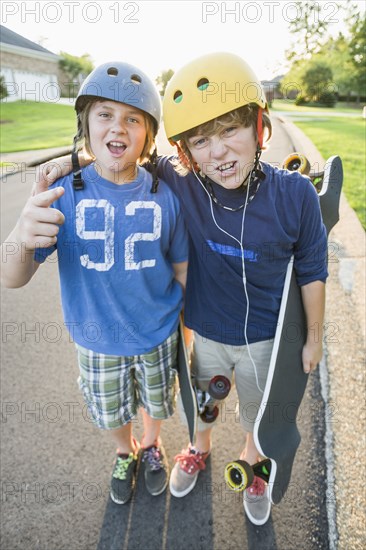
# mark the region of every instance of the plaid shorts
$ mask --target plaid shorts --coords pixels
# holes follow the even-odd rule
[[[114,429],[131,422],[142,406],[152,419],[166,419],[174,413],[177,391],[177,375],[176,366],[178,339],[178,332],[175,332],[165,341],[147,354],[134,356],[115,356],[100,354],[84,348],[76,343],[80,375],[78,379],[78,383],[88,408],[89,413],[94,424],[103,429]]]

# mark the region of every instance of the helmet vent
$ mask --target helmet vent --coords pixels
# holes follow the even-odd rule
[[[173,98],[174,102],[176,103],[180,103],[182,101],[183,97],[182,91],[178,90],[174,93]]]
[[[141,84],[142,80],[140,76],[136,74],[132,74],[130,78],[133,83],[138,85]]]
[[[206,78],[201,78],[197,83],[197,88],[201,91],[202,91],[206,90],[209,85],[209,80]]]
[[[118,69],[114,67],[109,67],[107,70],[107,74],[110,76],[114,77],[118,76]]]

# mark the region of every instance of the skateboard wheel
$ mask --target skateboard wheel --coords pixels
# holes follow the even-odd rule
[[[213,399],[220,400],[226,398],[229,393],[231,388],[231,383],[227,377],[219,375],[212,378],[209,383],[208,392]]]
[[[318,174],[315,174],[310,176],[311,178],[311,180],[318,193],[321,191],[324,177],[324,174],[322,173]]]
[[[309,162],[305,156],[301,154],[297,153],[293,153],[286,158],[283,163],[283,168],[284,168],[290,171],[298,171],[302,174],[309,175],[311,167]]]
[[[252,469],[254,473],[254,475],[259,477],[265,481],[267,484],[269,481],[271,470],[271,460],[269,459],[265,459],[259,462],[258,462],[252,466]]]
[[[211,407],[213,408],[206,407],[204,411],[201,413],[200,417],[203,422],[207,423],[211,423],[215,421],[219,413],[219,410],[217,406]]]
[[[241,460],[238,460],[227,464],[225,468],[225,479],[226,483],[230,489],[236,492],[240,492],[244,490],[251,485],[254,479],[254,475],[252,467],[245,461]]]

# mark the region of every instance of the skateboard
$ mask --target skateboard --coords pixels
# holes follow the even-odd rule
[[[286,157],[282,164],[282,168],[286,169],[290,171],[298,171],[302,174],[308,176],[316,188],[319,194],[323,186],[324,175],[325,171],[315,172],[311,172],[311,167],[310,163],[306,157],[300,153],[295,152]]]
[[[289,484],[294,461],[301,437],[295,421],[306,387],[308,376],[302,369],[302,351],[306,338],[306,323],[300,288],[297,284],[293,267],[293,258],[291,258],[287,270],[281,303],[277,328],[265,387],[260,408],[255,422],[253,435],[255,444],[260,453],[265,459],[251,466],[243,460],[237,460],[226,465],[225,472],[226,484],[235,491],[242,491],[251,485],[255,475],[265,480],[268,484],[270,501],[274,504],[278,504],[285,494]],[[332,156],[326,163],[323,172],[315,174],[314,180],[309,176],[317,188],[323,220],[328,236],[330,231],[339,219],[339,203],[343,179],[342,163],[340,157]],[[286,167],[293,170],[308,165],[299,154],[294,154],[290,160],[286,160]]]
[[[208,390],[204,391],[197,389],[192,382],[190,364],[190,355],[189,351],[192,341],[192,331],[185,327],[181,316],[179,327],[178,360],[178,375],[180,390],[180,394],[184,410],[187,420],[190,442],[194,446],[198,415],[203,422],[210,423],[216,419],[219,413],[219,409],[216,402],[225,398],[230,393],[231,384],[229,380],[224,376],[219,375],[212,378],[209,383]]]
[[[231,387],[231,383],[225,376],[217,375],[210,380],[207,392],[194,387],[194,389],[196,396],[199,415],[202,421],[206,423],[213,423],[219,414],[219,409],[215,402],[226,398],[230,391]]]
[[[179,327],[178,355],[177,360],[178,376],[180,389],[180,394],[185,414],[187,419],[190,441],[193,446],[194,444],[197,425],[198,409],[197,404],[197,400],[191,381],[189,349],[191,345],[192,337],[192,332],[184,326],[183,319],[181,315]]]

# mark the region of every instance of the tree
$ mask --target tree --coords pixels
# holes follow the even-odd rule
[[[359,98],[366,86],[366,37],[365,14],[360,14],[358,5],[352,2],[348,2],[340,7],[345,11],[345,19],[347,26],[345,34],[339,33],[337,37],[330,36],[325,40],[326,34],[322,39],[322,43],[318,43],[313,52],[309,55],[309,43],[307,44],[308,54],[303,49],[303,57],[293,56],[290,70],[281,82],[281,90],[286,98],[292,98],[298,90],[297,101],[301,103],[314,99],[314,95],[310,93],[307,87],[308,76],[307,71],[312,68],[313,64],[322,64],[331,69],[333,77],[333,83],[323,79],[319,73],[319,85],[331,92],[327,99],[332,102],[335,96],[349,99],[357,93]],[[309,77],[312,78],[312,70]]]
[[[315,56],[317,60],[326,63],[331,69],[333,74],[334,88],[338,95],[348,99],[349,101],[352,94],[357,88],[356,75],[356,71],[352,62],[350,53],[349,40],[341,33],[335,38],[331,37],[324,45],[318,54]]]
[[[91,59],[89,54],[84,54],[80,57],[74,56],[65,52],[60,52],[61,59],[59,61],[59,65],[69,80],[69,85],[72,86],[73,84],[79,86],[88,74],[93,70],[94,66]]]
[[[166,87],[169,81],[172,77],[174,73],[173,69],[169,69],[161,72],[161,73],[155,80],[156,83],[160,89],[160,92],[161,96],[164,96]]]
[[[365,93],[366,87],[366,16],[364,13],[363,17],[354,22],[350,29],[351,33],[351,38],[349,46],[351,61],[355,71],[355,83],[358,94],[358,101],[360,101],[360,95]]]
[[[6,86],[5,82],[5,78],[2,74],[0,77],[0,99],[3,99],[7,97],[8,95],[7,87]]]
[[[325,63],[317,61],[312,61],[309,67],[304,74],[304,83],[303,81],[305,95],[309,100],[314,102],[323,103],[325,97],[330,97],[330,94],[334,94],[332,69]]]
[[[320,2],[309,2],[311,1],[301,2],[299,1],[295,3],[297,13],[297,17],[289,21],[289,29],[291,33],[295,35],[295,40],[290,49],[286,53],[287,59],[292,62],[297,60],[309,58],[319,50],[324,41],[329,23],[321,15],[322,7]]]
[[[299,93],[303,93],[303,75],[308,65],[308,60],[298,60],[293,62],[289,71],[282,79],[280,83],[280,91],[285,99],[294,99]]]
[[[360,2],[353,2],[353,0],[347,0],[344,2],[342,2],[341,7],[344,12],[344,20],[348,28],[351,29],[354,24],[361,18],[363,17],[360,13]]]
[[[290,93],[296,96],[296,104],[300,105],[309,102],[320,103],[330,107],[335,105],[336,99],[336,93],[337,89],[334,83],[332,68],[317,55],[308,60],[304,60],[294,63],[290,71],[281,82],[281,90],[285,98],[291,98]]]

